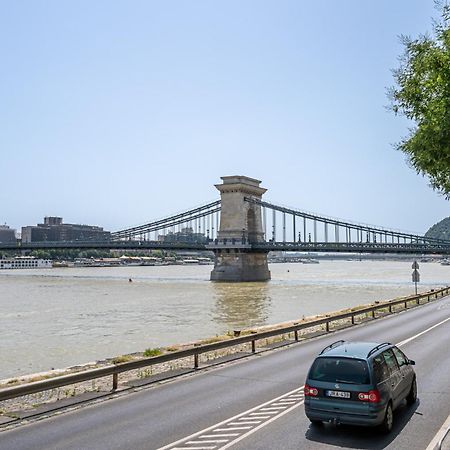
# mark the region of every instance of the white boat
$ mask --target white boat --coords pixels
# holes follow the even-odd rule
[[[0,269],[21,269],[44,268],[52,268],[52,261],[47,259],[38,259],[33,257],[29,257],[23,256],[25,257],[19,257],[8,259],[0,259]]]

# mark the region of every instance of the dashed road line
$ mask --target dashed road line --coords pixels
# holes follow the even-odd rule
[[[208,450],[224,450],[265,426],[281,417],[287,413],[303,404],[304,400],[303,391],[303,386],[281,396],[264,403],[214,425],[158,449],[159,450],[196,450],[200,448]],[[197,446],[202,444],[202,448]]]

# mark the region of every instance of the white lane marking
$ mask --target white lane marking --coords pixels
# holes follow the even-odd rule
[[[224,450],[230,447],[240,441],[244,439],[250,435],[254,433],[263,427],[269,424],[290,412],[304,403],[304,399],[302,401],[292,406],[281,413],[277,416],[272,417],[272,418],[258,426],[252,429],[235,439],[229,443],[222,447],[220,447],[220,450]]]
[[[398,347],[404,345],[426,333],[450,320],[450,317],[448,317],[448,318],[438,323],[419,333],[411,337],[404,340],[397,344]]]
[[[252,425],[261,423],[261,421],[252,421],[246,420],[248,421],[236,422],[232,422],[228,424],[232,426],[248,425]]]
[[[226,434],[220,433],[221,434],[209,435],[202,435],[201,438],[208,438],[225,437],[234,437],[239,435],[239,433],[230,433]]]
[[[194,450],[212,450],[216,448],[218,446],[203,446],[201,447],[188,447],[189,449]],[[187,448],[185,447],[176,447],[172,449],[175,450],[184,450]]]
[[[217,439],[219,440],[210,440],[192,441],[188,441],[187,443],[188,445],[193,444],[203,444],[205,443],[210,444],[219,443],[228,442],[228,439],[221,439],[223,440]]]
[[[232,431],[239,431],[246,432],[254,427],[250,426],[243,426],[235,427],[226,426],[231,422],[233,422],[241,418],[250,416],[250,414],[261,409],[261,408],[269,406],[282,399],[288,398],[292,394],[297,395],[303,391],[304,385],[280,396],[263,403],[248,410],[227,419],[221,422],[199,431],[191,435],[185,437],[160,448],[157,450],[180,449],[186,449],[190,447],[184,447],[187,441],[195,439],[206,433],[217,433],[217,438],[219,438],[223,435],[220,432],[228,433]],[[270,420],[280,416],[284,411],[277,416],[268,416]],[[261,419],[261,416],[256,416],[251,418],[256,420]],[[265,423],[264,422],[257,426],[259,427]],[[267,412],[266,415],[271,413]],[[293,405],[292,408],[297,405]],[[230,441],[234,442],[235,440]]]
[[[443,440],[446,436],[447,433],[450,433],[450,414],[442,426],[427,447],[426,450],[431,450],[440,449],[439,445],[441,445],[442,447]]]

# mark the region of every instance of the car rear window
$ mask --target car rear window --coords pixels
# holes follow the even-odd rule
[[[309,377],[310,379],[320,381],[338,383],[361,384],[369,384],[370,380],[368,366],[366,361],[362,360],[346,358],[330,357],[320,357],[315,360],[310,370]]]

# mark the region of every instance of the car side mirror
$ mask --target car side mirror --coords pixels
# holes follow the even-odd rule
[[[409,364],[411,365],[415,365],[416,364],[414,360],[409,360]]]

